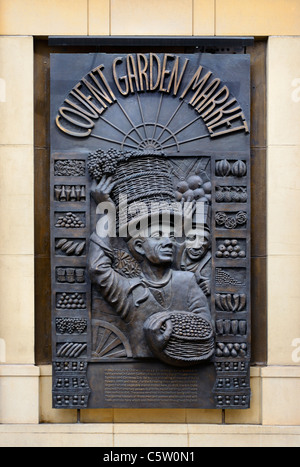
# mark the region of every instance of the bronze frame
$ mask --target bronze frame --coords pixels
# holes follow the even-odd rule
[[[49,364],[51,360],[51,332],[50,328],[51,316],[50,301],[51,291],[49,205],[49,135],[47,131],[49,114],[49,52],[63,52],[62,48],[53,47],[49,48],[45,41],[36,40],[35,47],[35,190],[35,224],[36,316],[36,364]],[[252,255],[252,302],[253,306],[252,325],[252,364],[262,364],[266,362],[266,246],[265,235],[266,231],[264,206],[266,198],[265,183],[265,156],[266,152],[265,121],[265,42],[259,41],[247,48],[246,52],[251,54],[252,105],[252,115],[251,148],[252,188],[252,243],[251,247]],[[72,47],[72,52],[84,52],[81,46],[79,50]],[[95,47],[89,47],[86,51],[95,51]],[[180,51],[176,46],[176,52]]]

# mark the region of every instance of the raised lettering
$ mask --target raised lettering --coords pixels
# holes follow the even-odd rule
[[[82,85],[82,83],[78,83],[73,89],[70,94],[76,93],[76,96],[78,99],[77,94],[79,94],[86,103],[86,104],[89,108],[91,107],[99,114],[103,113],[102,112],[103,107],[100,108],[96,106],[97,105],[93,102],[92,101],[93,97],[90,95],[86,95],[79,89]]]
[[[229,90],[226,85],[224,87],[211,97],[207,102],[202,105],[200,109],[197,108],[197,112],[201,113],[202,118],[203,118],[208,115],[215,109],[216,105],[219,105],[226,101],[229,95]],[[200,112],[203,112],[207,107],[211,104],[210,108],[203,113]],[[223,94],[225,94],[222,98],[218,99],[217,98]]]
[[[127,76],[123,76],[118,78],[116,71],[116,67],[118,63],[122,63],[123,59],[120,57],[119,57],[115,59],[113,63],[113,75],[115,83],[119,91],[122,95],[127,96],[129,92],[129,87],[128,80]],[[122,89],[122,88],[119,81],[124,81],[125,85],[125,89]]]
[[[149,85],[147,73],[146,74],[148,67],[148,62],[147,57],[143,54],[137,54],[137,61],[139,77],[140,89],[142,91],[144,91],[144,82],[145,84],[145,90],[148,91],[149,89]],[[143,66],[141,62],[141,61],[143,60]]]
[[[214,112],[210,114],[207,115],[207,113],[202,116],[205,122],[209,121],[209,125],[211,125],[215,123],[220,120],[223,116],[224,115],[232,113],[237,113],[235,112],[241,111],[241,107],[239,105],[231,109],[227,108],[237,102],[235,98],[233,98],[228,102],[226,103]]]
[[[209,71],[204,77],[200,79],[203,67],[200,65],[188,85],[185,89],[180,97],[182,99],[184,98],[190,89],[194,90],[198,89],[197,90],[190,102],[191,106],[192,105],[194,100],[201,91],[203,87],[209,78],[212,74],[213,73]]]
[[[56,124],[60,130],[67,134],[68,134],[75,137],[86,137],[90,135],[92,130],[90,129],[85,132],[75,132],[62,126],[60,122],[61,116],[59,115],[57,115],[56,120]]]
[[[116,98],[102,71],[102,70],[104,67],[104,65],[99,65],[98,67],[94,68],[90,74],[90,75],[95,82],[96,82],[96,79],[92,73],[98,73],[102,81],[110,95],[113,101],[117,100],[116,99]],[[112,103],[112,101],[108,98],[106,93],[104,93],[103,98],[107,100],[108,103]]]
[[[223,136],[223,135],[243,130],[247,133],[249,132],[249,129],[243,112],[241,112],[236,115],[231,116],[219,122],[214,124],[207,127],[211,137],[213,138],[219,136]],[[214,132],[214,129],[225,124],[229,129],[217,132]],[[232,122],[237,119],[241,120],[243,124],[239,126],[233,127],[232,126]]]
[[[80,112],[74,109],[66,107],[59,107],[59,112],[63,118],[64,118],[75,125],[84,128],[93,128],[94,126],[94,122],[88,117],[84,115]],[[88,122],[87,124],[74,119],[75,118],[70,117],[66,112],[77,115],[84,120]]]
[[[170,74],[170,70],[167,70],[166,68],[168,59],[174,59],[174,55],[172,54],[164,54],[164,57],[162,70],[161,75],[160,86],[159,90],[162,92],[167,92],[167,89],[163,87],[164,83],[165,77]]]
[[[150,90],[152,91],[156,90],[159,85],[160,81],[161,73],[161,65],[159,57],[156,54],[150,53],[150,58],[149,56],[150,64]],[[156,61],[157,67],[157,79],[155,83],[154,85],[153,83],[154,75],[153,70],[154,72],[154,61]]]
[[[220,79],[214,79],[202,92],[193,103],[193,106],[196,106],[196,109],[200,114],[203,106],[218,87],[220,83]]]
[[[169,93],[174,80],[174,86],[173,95],[176,96],[182,80],[186,69],[186,67],[189,61],[190,60],[186,58],[180,75],[178,79],[179,57],[180,56],[176,56],[175,62],[172,71],[169,82],[169,85],[167,91]]]
[[[127,68],[128,80],[130,88],[130,92],[133,93],[135,92],[133,84],[134,82],[137,90],[138,91],[139,91],[139,87],[138,76],[134,59],[132,55],[127,55]]]
[[[91,92],[101,105],[102,105],[103,109],[102,111],[108,107],[104,100],[102,99],[103,95],[101,91],[90,83],[86,78],[83,78],[82,81],[84,84],[88,89]]]
[[[69,94],[74,97],[77,101],[81,102],[86,108],[86,109],[83,108],[78,105],[74,102],[69,99],[65,99],[65,103],[71,106],[85,115],[92,118],[98,118],[98,113],[89,105],[87,97],[85,95],[85,98],[81,98],[76,92],[72,90]]]

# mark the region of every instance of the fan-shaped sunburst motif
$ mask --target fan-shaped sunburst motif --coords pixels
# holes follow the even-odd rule
[[[102,320],[93,320],[93,347],[92,354],[93,358],[103,358],[107,359],[116,358],[132,357],[131,347],[126,337],[117,327],[112,324]]]
[[[137,150],[165,150],[171,148],[175,148],[178,153],[181,145],[209,137],[209,133],[203,134],[199,134],[202,127],[197,127],[197,131],[192,133],[200,136],[188,137],[190,128],[194,125],[199,125],[200,115],[190,119],[190,113],[180,112],[184,105],[188,105],[184,98],[174,109],[174,105],[169,105],[170,99],[164,106],[163,93],[160,97],[155,114],[149,118],[149,111],[147,117],[145,111],[146,106],[142,101],[141,97],[138,93],[134,100],[136,109],[132,110],[133,104],[133,99],[130,104],[131,110],[131,115],[124,107],[119,100],[115,100],[119,111],[117,118],[114,114],[113,122],[111,119],[100,116],[100,120],[104,125],[101,126],[101,131],[107,135],[91,133],[92,136],[101,140],[120,145],[121,149],[131,148]],[[115,137],[110,137],[111,132]]]

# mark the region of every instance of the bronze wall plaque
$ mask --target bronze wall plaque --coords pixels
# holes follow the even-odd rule
[[[180,54],[52,54],[51,59],[51,211],[53,406],[57,408],[151,407],[247,408],[250,404],[249,368],[251,347],[250,318],[250,62],[248,55]]]

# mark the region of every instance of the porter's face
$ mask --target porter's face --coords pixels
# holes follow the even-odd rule
[[[195,261],[201,259],[205,255],[208,250],[210,244],[209,237],[205,231],[201,230],[194,230],[189,232],[186,236],[186,251],[188,255],[191,259]]]
[[[172,262],[174,257],[174,238],[172,233],[169,227],[157,226],[153,226],[145,232],[141,233],[138,241],[136,241],[136,251],[141,254],[151,263],[156,265],[161,264],[168,264]]]

